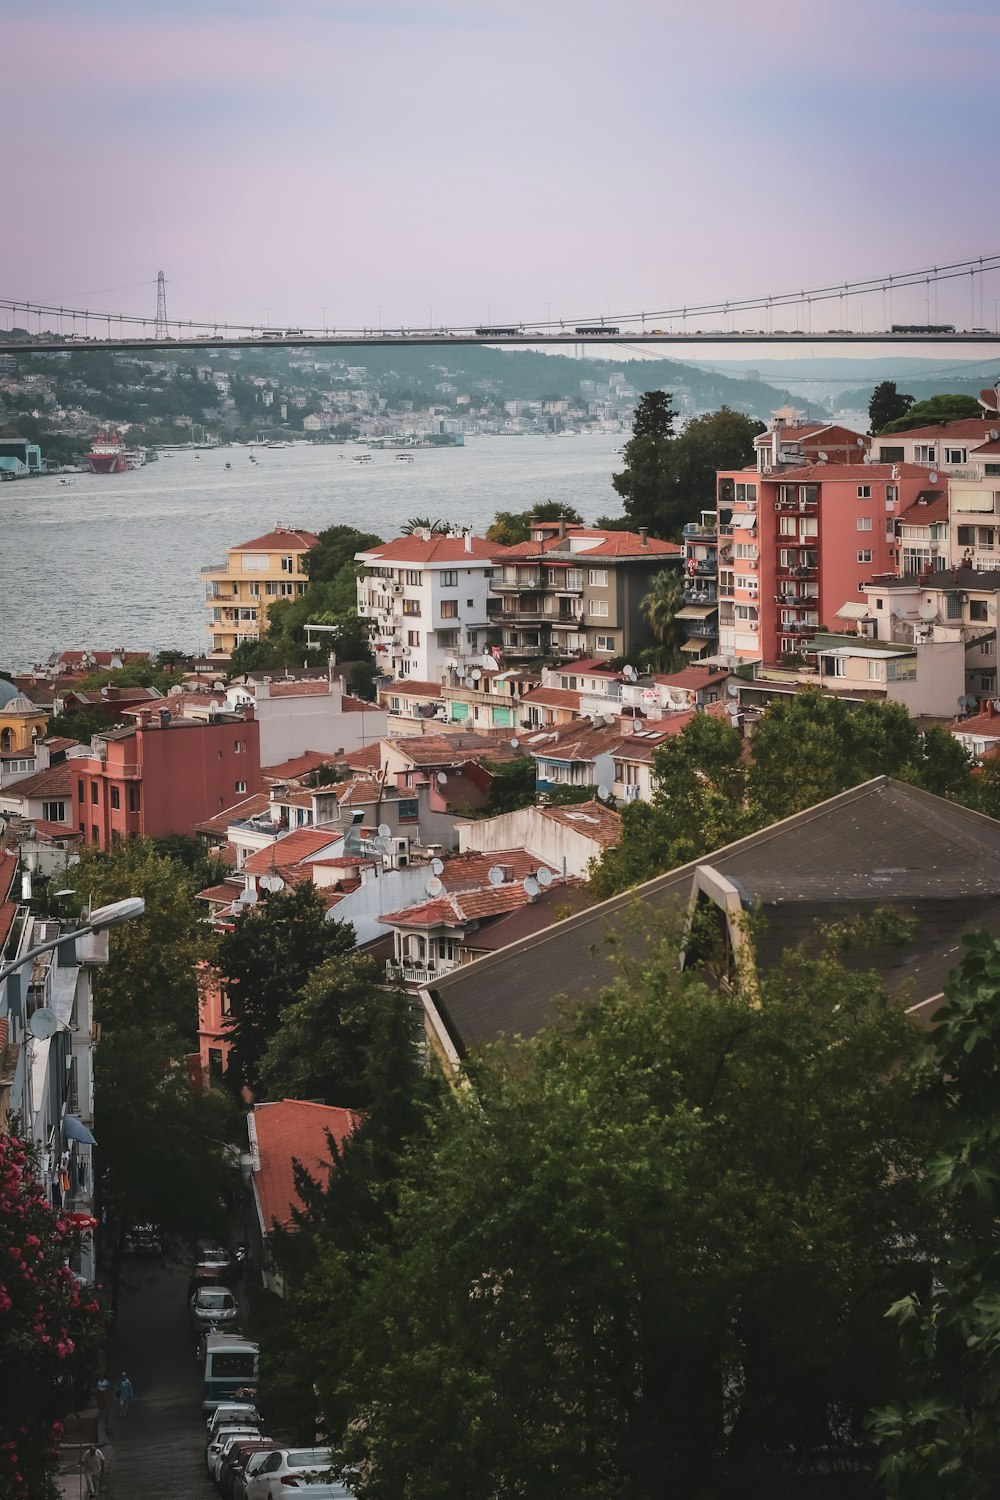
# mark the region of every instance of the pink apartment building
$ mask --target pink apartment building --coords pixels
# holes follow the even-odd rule
[[[896,518],[915,504],[930,487],[927,469],[913,464],[847,464],[817,463],[765,475],[746,470],[720,472],[717,476],[720,509],[732,507],[730,523],[719,527],[719,652],[737,661],[779,663],[784,656],[805,651],[820,624],[835,628],[838,610],[847,602],[862,600],[864,586],[875,574],[898,573],[901,557]],[[947,488],[947,479],[936,477],[935,495]]]

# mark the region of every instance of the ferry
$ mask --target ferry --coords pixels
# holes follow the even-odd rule
[[[356,464],[370,464],[374,462],[372,453],[362,453],[364,454],[353,455],[352,462]]]
[[[398,452],[395,456],[395,463],[414,463],[414,457],[411,452]]]

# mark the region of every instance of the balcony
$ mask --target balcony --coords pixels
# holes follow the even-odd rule
[[[710,619],[698,621],[683,621],[685,638],[713,639],[717,637],[718,631],[716,623]]]
[[[778,571],[779,576],[786,576],[801,579],[815,579],[818,571],[816,566],[803,564],[779,566]]]
[[[532,591],[540,589],[545,585],[540,571],[518,573],[517,579],[497,578],[489,579],[488,588],[491,593],[510,594],[525,591]]]
[[[457,961],[439,960],[434,968],[421,964],[399,963],[387,959],[386,964],[387,981],[421,985],[433,984],[440,977],[458,967]]]
[[[204,566],[199,569],[200,576],[216,574],[228,574],[229,570],[227,560],[223,562]]]
[[[693,567],[689,561],[688,568],[689,576],[706,577],[717,575],[718,565],[717,559],[713,559],[694,560]]]
[[[715,526],[707,526],[701,523],[692,522],[684,525],[682,529],[682,536],[687,539],[714,539],[717,533]]]
[[[686,584],[682,591],[682,596],[686,603],[715,603],[717,599],[717,593],[715,587],[701,588],[691,584]]]

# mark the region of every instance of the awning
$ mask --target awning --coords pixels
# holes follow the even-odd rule
[[[696,654],[701,652],[704,648],[705,642],[689,642],[681,644],[681,651],[690,654]]]
[[[96,1146],[97,1142],[90,1131],[79,1118],[72,1114],[68,1114],[63,1117],[63,1125],[67,1138],[91,1146]]]
[[[869,614],[868,605],[857,601],[848,601],[835,612],[836,617],[847,620],[859,620],[867,618]]]
[[[734,528],[747,529],[747,530],[756,528],[757,524],[757,518],[756,514],[750,514],[748,515],[734,515],[731,520],[731,523]]]
[[[697,605],[693,604],[687,605],[676,613],[674,618],[682,620],[701,620],[716,612],[718,607],[717,603]]]

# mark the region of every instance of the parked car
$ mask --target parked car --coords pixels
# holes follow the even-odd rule
[[[199,1247],[194,1260],[193,1275],[195,1279],[214,1276],[220,1278],[228,1274],[232,1268],[232,1258],[229,1251],[222,1247],[210,1244],[204,1244]]]
[[[265,1449],[252,1453],[248,1458],[244,1469],[234,1469],[232,1476],[232,1500],[248,1500],[248,1488],[252,1480],[268,1457],[271,1449]]]
[[[245,1436],[236,1434],[230,1437],[216,1454],[210,1473],[210,1476],[215,1484],[219,1484],[223,1467],[229,1456],[237,1451],[242,1443],[250,1440]]]
[[[207,1420],[206,1426],[210,1438],[216,1429],[222,1425],[260,1426],[259,1413],[255,1405],[249,1402],[228,1402],[219,1404],[213,1413]]]
[[[237,1476],[242,1475],[251,1458],[258,1455],[262,1457],[278,1446],[274,1440],[267,1438],[256,1440],[248,1440],[235,1444],[225,1457],[221,1467],[217,1486],[225,1500],[234,1500]]]
[[[138,1255],[152,1255],[159,1256],[162,1252],[162,1233],[159,1226],[151,1222],[144,1222],[133,1225],[126,1233],[124,1249],[126,1253]]]
[[[221,1286],[199,1288],[190,1299],[190,1315],[193,1328],[198,1332],[216,1328],[228,1330],[238,1319],[238,1306],[232,1293],[227,1287]]]
[[[332,1461],[331,1449],[324,1447],[314,1448],[280,1448],[267,1455],[247,1484],[246,1500],[287,1500],[288,1488],[306,1490],[309,1500],[351,1500],[352,1491],[340,1481],[326,1478]]]
[[[206,1451],[206,1464],[209,1477],[214,1477],[216,1459],[230,1440],[234,1438],[249,1439],[261,1436],[259,1427],[222,1425],[216,1431],[209,1440]]]

